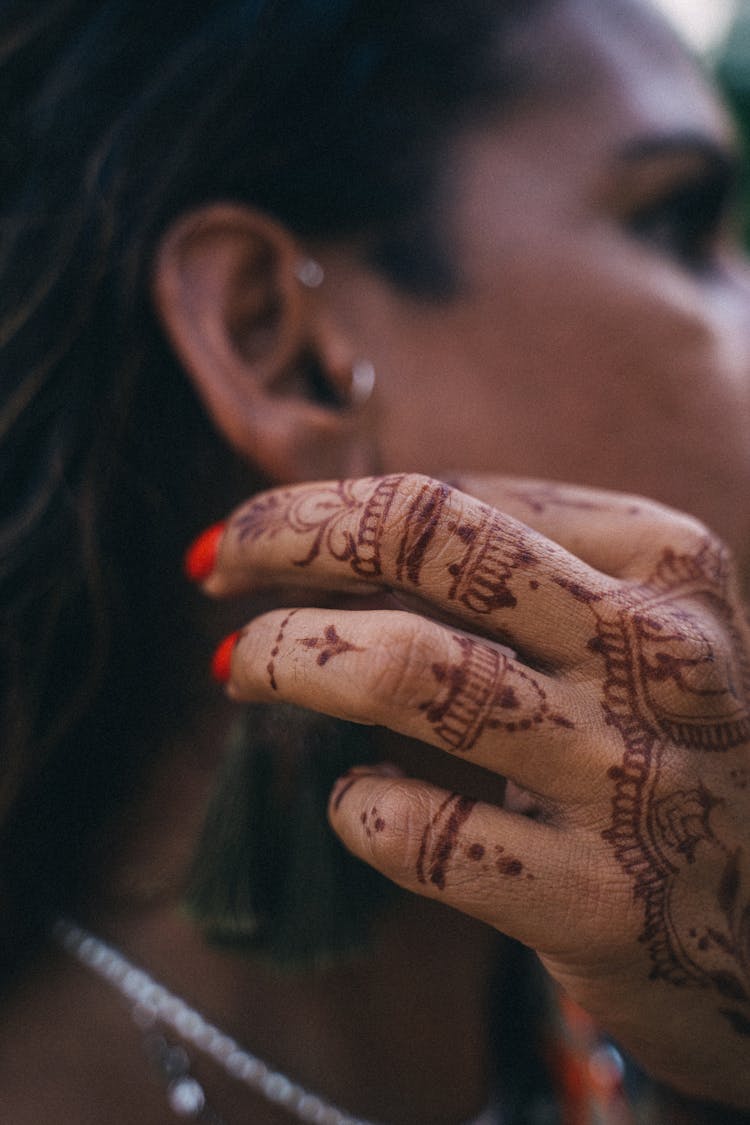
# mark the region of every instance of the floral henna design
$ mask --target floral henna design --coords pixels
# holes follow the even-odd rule
[[[723,585],[724,578],[708,546],[696,557],[677,556],[672,550],[666,551],[652,580],[637,593],[637,604],[617,622],[626,648],[638,656],[633,686],[641,711],[678,745],[710,751],[728,750],[750,740],[750,718],[747,701],[750,696],[750,666],[730,608],[722,594],[708,584]],[[704,622],[683,605],[690,598],[707,605],[722,632],[712,637]],[[626,681],[612,670],[607,687],[613,702]],[[673,605],[676,592],[683,604]]]
[[[256,541],[264,537],[272,539],[282,531],[291,531],[309,542],[304,555],[293,561],[295,566],[308,567],[323,553],[337,561],[349,564],[356,575],[372,579],[382,576],[382,544],[395,498],[407,477],[403,475],[394,475],[378,479],[344,480],[331,485],[275,492],[252,502],[238,518],[236,524],[240,541]],[[442,515],[452,490],[444,484],[427,482],[417,492],[406,513],[402,537],[396,554],[396,580],[418,586],[425,556],[438,531]]]
[[[237,519],[239,541],[256,541],[262,538],[272,539],[282,531],[292,531],[302,539],[310,541],[305,554],[293,563],[299,567],[309,566],[324,550],[336,561],[348,563],[357,575],[374,579],[382,574],[380,546],[391,505],[404,476],[389,476],[376,481],[343,480],[331,485],[275,492],[252,502]]]
[[[723,840],[729,803],[724,792],[744,767],[729,771],[711,765],[715,757],[746,752],[750,736],[750,670],[739,630],[726,595],[727,576],[723,556],[708,539],[692,556],[666,549],[650,581],[623,594],[610,613],[604,601],[587,602],[597,624],[588,648],[604,660],[605,674],[602,705],[607,723],[617,731],[624,748],[621,763],[608,771],[614,787],[611,824],[602,834],[633,883],[635,898],[642,904],[644,924],[640,937],[650,956],[652,978],[679,986],[711,987],[734,1006],[719,1009],[738,1034],[750,1034],[750,866],[741,849],[730,849]],[[682,894],[687,869],[704,864],[713,871],[718,857],[723,874],[699,929],[694,922],[690,897]],[[669,789],[678,751],[691,755],[694,784]]]
[[[501,728],[510,733],[530,729],[548,721],[571,730],[575,725],[563,716],[550,712],[545,691],[531,674],[512,664],[504,654],[487,645],[460,634],[453,634],[451,638],[459,650],[459,657],[454,663],[433,663],[431,672],[438,685],[437,696],[419,705],[438,737],[456,752],[467,753],[473,748],[485,729],[496,730]],[[522,688],[524,692],[523,705],[517,693]],[[534,702],[530,706],[527,700],[530,692]]]
[[[397,526],[392,510],[395,498],[406,489],[407,474],[361,480],[345,480],[329,484],[277,491],[252,501],[235,520],[239,541],[256,541],[292,531],[304,544],[304,554],[292,560],[296,567],[308,567],[322,555],[349,566],[359,577],[372,580],[383,576],[383,542],[387,532]],[[424,563],[442,525],[459,543],[459,557],[448,565],[450,581],[447,597],[484,616],[499,608],[514,608],[518,600],[510,585],[517,569],[527,569],[538,561],[530,545],[511,533],[491,507],[482,504],[475,522],[448,520],[452,488],[439,482],[426,481],[418,488],[403,517],[400,541],[394,543],[396,582],[419,587]]]
[[[333,657],[348,652],[361,652],[365,650],[350,643],[340,637],[334,625],[329,625],[325,629],[322,637],[312,637],[302,638],[299,643],[309,649],[318,650],[317,664],[322,667]]]

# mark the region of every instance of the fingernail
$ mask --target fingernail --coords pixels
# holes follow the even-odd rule
[[[237,643],[241,635],[241,631],[236,631],[222,640],[215,651],[211,663],[211,672],[213,679],[222,685],[230,680],[232,656]]]
[[[184,563],[185,572],[192,581],[199,582],[209,577],[215,568],[219,544],[226,526],[225,521],[221,521],[203,532],[193,543],[186,552]]]
[[[331,801],[334,811],[338,810],[345,796],[357,781],[369,777],[383,777],[398,778],[406,776],[400,768],[389,762],[381,762],[362,766],[356,766],[351,768],[335,782],[331,794]]]

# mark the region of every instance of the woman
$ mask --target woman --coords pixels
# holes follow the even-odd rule
[[[3,933],[6,1000],[0,1033],[0,1107],[12,1122],[162,1122],[181,1111],[215,1121],[337,1120],[332,1104],[370,1120],[446,1125],[474,1117],[492,1099],[491,1120],[552,1120],[556,1068],[536,1041],[529,963],[497,931],[537,950],[548,973],[666,1089],[674,1120],[727,1120],[748,1110],[748,642],[736,582],[718,533],[745,563],[747,553],[749,281],[725,231],[735,167],[729,124],[688,57],[641,1],[543,0],[533,3],[222,3],[210,9],[113,2],[5,6],[2,15],[5,141],[3,280]],[[330,803],[330,823],[350,850],[417,895],[392,899],[338,852],[319,863],[321,811],[309,810],[308,766]],[[198,848],[207,802],[240,702],[256,702]],[[114,946],[177,995],[171,1018],[148,980],[131,977]],[[180,578],[182,551],[199,530],[232,510],[187,555],[194,588]],[[369,954],[350,950],[348,927],[370,915]],[[127,977],[141,1025],[130,1026],[120,993]],[[207,653],[227,633],[213,660],[227,698],[208,682]],[[246,1048],[283,1073],[260,1082]],[[74,915],[112,945],[104,947],[59,917]],[[308,965],[279,970],[269,949]],[[234,1039],[205,1040],[206,1018]],[[251,947],[242,952],[206,941],[204,933]],[[142,1035],[170,1100],[142,1056]],[[633,492],[693,513],[684,517]]]

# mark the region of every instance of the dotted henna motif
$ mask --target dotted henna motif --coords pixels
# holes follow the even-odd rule
[[[298,611],[293,609],[283,620],[278,631],[266,670],[268,674],[271,688],[277,692],[278,687],[275,675],[275,661],[280,651],[280,647],[284,637],[286,629],[290,621]]]
[[[545,692],[532,675],[513,663],[503,654],[490,646],[459,634],[453,634],[451,639],[459,650],[458,659],[452,663],[435,663],[430,670],[439,687],[436,697],[419,705],[439,738],[458,753],[468,753],[475,745],[485,730],[503,729],[510,733],[528,730],[545,722],[572,729],[575,725],[563,716],[550,712]]]
[[[684,753],[725,754],[750,742],[750,669],[730,608],[723,595],[726,579],[721,556],[709,541],[694,555],[681,555],[666,549],[651,581],[623,596],[619,607],[608,614],[604,602],[588,602],[597,626],[589,646],[605,663],[603,707],[607,723],[617,730],[624,746],[622,762],[608,771],[614,785],[611,824],[602,835],[633,882],[635,897],[643,905],[644,925],[640,938],[650,954],[652,979],[667,981],[676,986],[713,987],[725,1000],[747,1005],[750,974],[750,907],[743,883],[743,853],[726,848],[713,824],[726,802],[700,780],[693,787],[664,792],[669,758],[680,747]],[[697,862],[706,847],[724,853],[724,873],[712,914],[713,922],[703,934],[686,924],[680,896],[682,872]],[[750,1009],[724,1008],[720,1010],[738,1033],[750,1034]],[[715,635],[710,632],[712,619],[718,622]],[[699,604],[712,612],[697,614]]]
[[[534,876],[527,871],[522,861],[516,857],[506,853],[506,849],[502,846],[496,844],[495,849],[496,857],[494,861],[495,870],[505,877],[516,878],[523,876],[528,880],[533,880]],[[481,862],[487,858],[485,845],[475,842],[465,848],[465,855],[470,862],[482,864],[481,870],[485,871],[490,870],[492,864]]]
[[[366,836],[369,838],[384,831],[386,827],[386,823],[378,811],[377,806],[364,811],[360,814],[360,820]]]
[[[525,866],[520,859],[506,853],[506,849],[500,845],[496,845],[495,849],[496,853],[495,866],[496,870],[502,875],[509,878],[518,878],[524,875],[527,880],[533,880],[534,876],[526,870]]]

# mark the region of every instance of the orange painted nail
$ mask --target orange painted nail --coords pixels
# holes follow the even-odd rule
[[[224,684],[229,681],[231,674],[231,663],[234,650],[241,635],[241,631],[236,631],[223,639],[214,652],[211,664],[211,674],[218,683]]]
[[[192,581],[199,582],[207,578],[215,568],[219,544],[226,526],[225,521],[220,521],[205,531],[195,540],[186,553],[184,562],[185,572]]]

